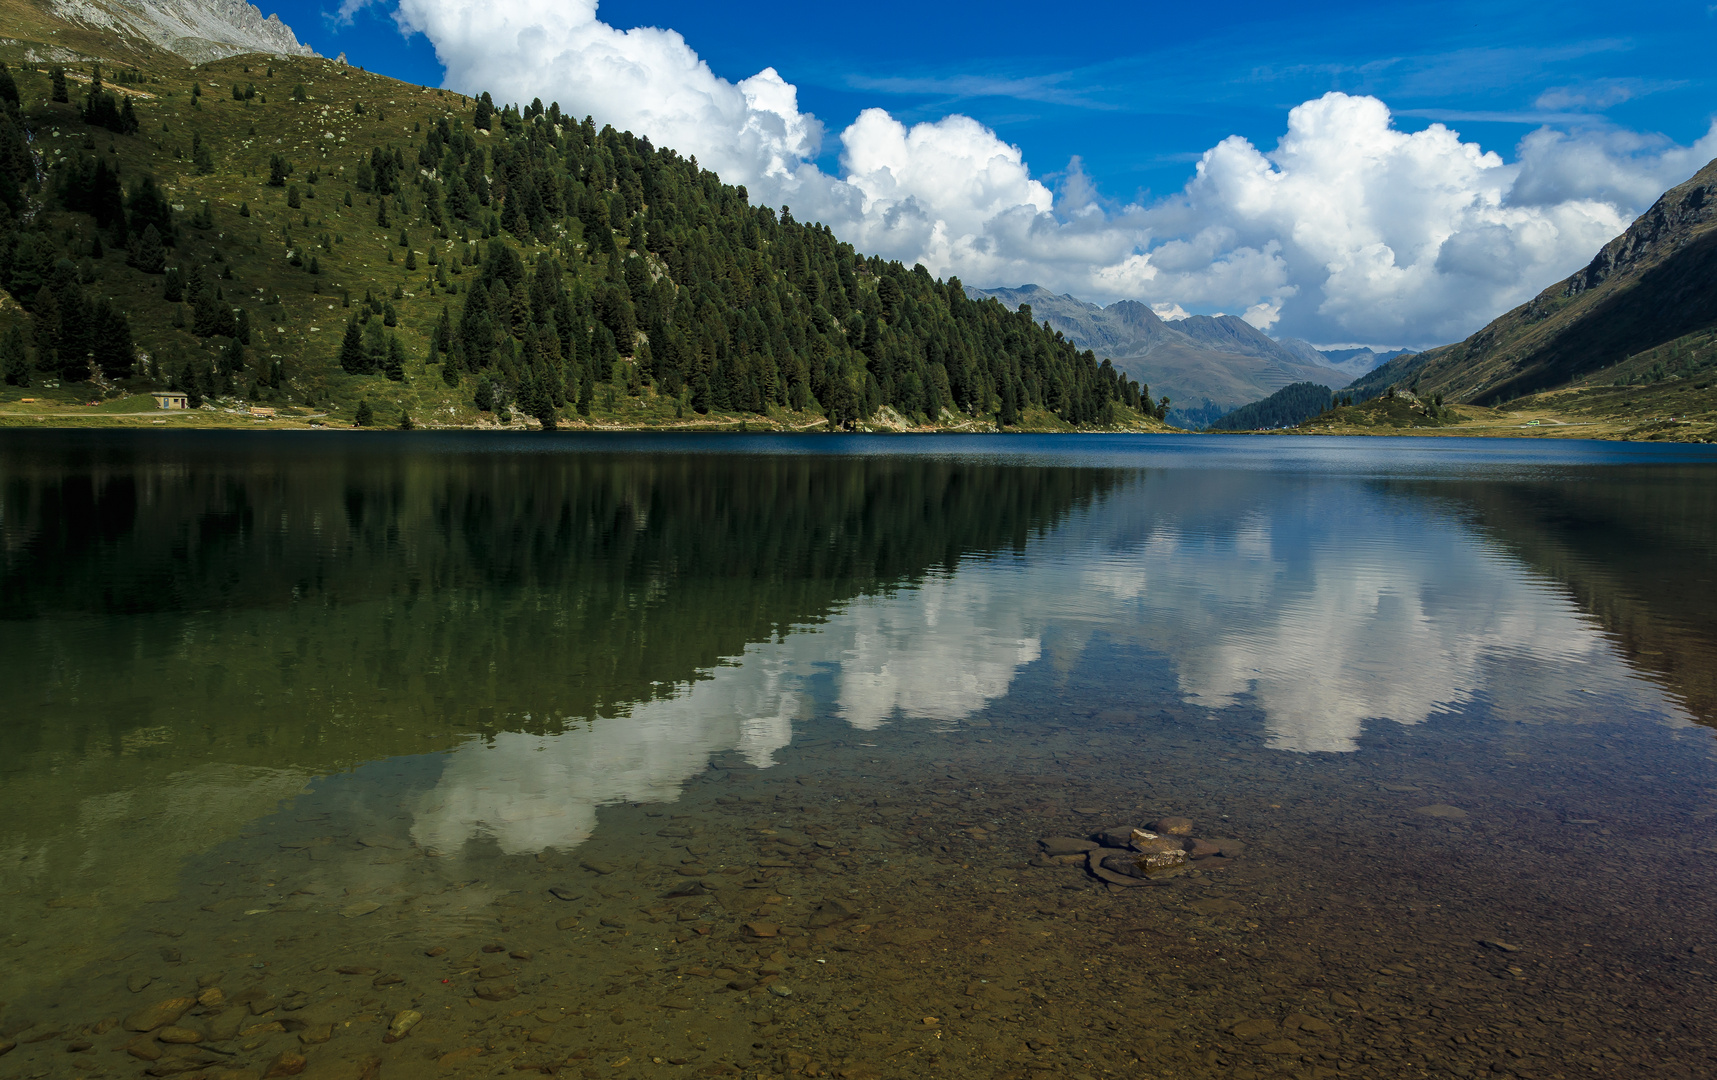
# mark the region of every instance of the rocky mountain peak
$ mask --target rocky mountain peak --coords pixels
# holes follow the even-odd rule
[[[265,17],[259,8],[245,0],[50,0],[51,12],[64,19],[139,37],[196,63],[252,52],[280,55],[315,56],[314,51],[298,41],[293,31],[273,13]]]
[[[1665,193],[1619,237],[1604,246],[1585,269],[1566,280],[1564,295],[1572,297],[1596,287],[1616,273],[1626,273],[1658,261],[1686,241],[1696,228],[1717,219],[1717,161],[1713,161],[1686,182]]]

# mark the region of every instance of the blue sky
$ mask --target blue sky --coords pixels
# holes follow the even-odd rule
[[[797,91],[797,108],[821,120],[825,133],[810,161],[833,178],[843,175],[841,134],[866,108],[881,108],[907,128],[955,114],[971,118],[1022,153],[1031,178],[1066,198],[1068,162],[1078,156],[1110,221],[1122,221],[1125,203],[1158,207],[1185,187],[1199,158],[1229,136],[1241,136],[1267,156],[1283,137],[1290,110],[1332,91],[1376,98],[1389,108],[1394,131],[1412,134],[1438,121],[1514,166],[1521,140],[1537,130],[1559,133],[1565,147],[1589,144],[1624,165],[1651,158],[1633,196],[1599,192],[1625,220],[1641,210],[1637,190],[1655,189],[1692,159],[1652,157],[1707,136],[1716,108],[1717,6],[1704,3],[1436,4],[1335,3],[1287,9],[1277,4],[1229,3],[1218,6],[1098,3],[1058,9],[1008,2],[975,7],[879,0],[858,6],[760,2],[741,8],[703,3],[604,0],[594,18],[617,29],[651,25],[676,30],[719,78],[735,83],[771,66]],[[391,0],[376,0],[343,26],[330,6],[292,1],[276,10],[315,49],[396,77],[440,85],[445,73],[425,36],[402,37],[394,25]],[[1390,327],[1318,322],[1308,295],[1310,282],[1285,271],[1264,304],[1308,335],[1375,339]],[[1162,274],[1151,287],[1120,273],[1085,281],[1061,269],[1061,285],[1100,301],[1168,286]],[[1544,274],[1597,234],[1565,227],[1567,252],[1521,262],[1522,273]],[[949,264],[931,269],[1028,273],[1031,260],[992,263],[928,254]],[[1210,288],[1190,288],[1184,310],[1243,309],[1241,291],[1226,303]],[[1401,316],[1395,339],[1450,333],[1452,322]],[[1133,235],[1146,255],[1172,236],[1161,213]],[[1550,282],[1523,280],[1484,301],[1490,308]],[[547,0],[508,0],[515,8],[555,10]],[[579,113],[599,108],[561,94],[562,106]],[[1139,294],[1164,309],[1179,305],[1178,297]],[[1569,199],[1595,197],[1562,178]],[[882,233],[853,230],[885,248]],[[1166,267],[1178,256],[1166,249],[1157,260]],[[444,0],[415,0],[420,11]],[[917,206],[936,201],[921,189]]]
[[[1390,105],[1404,129],[1442,120],[1487,148],[1505,152],[1537,126],[1613,124],[1690,141],[1703,134],[1717,110],[1717,4],[1319,4],[1288,11],[1279,4],[1081,4],[1058,15],[1038,4],[1001,3],[980,8],[880,0],[857,7],[769,2],[733,7],[703,3],[607,0],[598,14],[614,27],[661,26],[679,30],[719,75],[737,80],[771,65],[800,89],[801,106],[838,128],[869,106],[884,106],[904,121],[931,120],[953,111],[973,116],[1022,149],[1038,174],[1057,173],[1076,154],[1105,193],[1122,199],[1179,189],[1200,153],[1227,135],[1240,134],[1261,145],[1275,141],[1287,109],[1330,89],[1377,95]],[[338,6],[292,1],[276,10],[316,50],[398,77],[439,86],[444,73],[425,37],[402,38],[384,5],[371,6],[345,27],[328,17]]]

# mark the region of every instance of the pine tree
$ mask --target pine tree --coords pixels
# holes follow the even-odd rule
[[[398,336],[390,333],[387,337],[386,350],[386,355],[383,367],[385,375],[392,381],[401,382],[405,381],[405,352]]]
[[[31,374],[28,354],[22,328],[15,322],[0,341],[0,372],[8,385],[26,387],[30,385]]]
[[[150,224],[144,230],[139,240],[134,261],[137,268],[145,273],[152,274],[160,274],[166,271],[166,254],[159,231],[154,224]]]
[[[374,412],[367,398],[360,401],[355,414],[354,421],[355,426],[364,427],[372,426],[374,422]]]
[[[215,171],[215,167],[212,153],[206,143],[202,139],[200,133],[193,133],[192,158],[194,170],[198,175],[210,175]]]
[[[437,323],[432,333],[432,347],[444,353],[451,351],[453,334],[448,306],[444,303]]]
[[[362,336],[358,321],[354,318],[349,322],[344,335],[339,355],[340,367],[350,374],[366,374],[369,370],[369,361],[363,346]]]
[[[59,304],[50,288],[44,284],[39,290],[30,308],[32,331],[40,366],[47,370],[58,366],[60,335],[61,330]]]
[[[69,94],[64,67],[56,66],[51,70],[51,101],[59,103],[69,103]]]
[[[224,305],[216,299],[213,291],[205,289],[192,298],[193,334],[202,338],[221,335],[224,321],[230,324],[230,312],[226,312]]]
[[[108,379],[130,378],[135,365],[135,346],[127,317],[104,297],[97,301],[90,318],[91,355],[95,364]]]

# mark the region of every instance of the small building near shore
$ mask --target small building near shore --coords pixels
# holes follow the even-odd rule
[[[166,410],[171,409],[188,409],[189,405],[187,393],[175,391],[157,391],[152,395],[156,401],[158,408]]]

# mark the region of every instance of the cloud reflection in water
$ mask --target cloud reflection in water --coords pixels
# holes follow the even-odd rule
[[[1329,490],[1210,491],[1208,481],[1182,476],[1155,486],[1153,500],[1127,499],[1079,512],[1016,557],[974,560],[889,593],[858,598],[817,624],[798,626],[660,700],[554,735],[504,734],[460,747],[418,809],[414,837],[425,846],[452,851],[471,837],[490,836],[509,854],[574,848],[594,830],[598,805],[621,802],[671,802],[715,754],[738,751],[754,766],[767,767],[815,700],[814,678],[830,676],[836,715],[866,732],[897,718],[956,723],[1006,695],[1020,669],[1042,657],[1046,632],[1082,650],[1097,634],[1167,656],[1184,699],[1217,711],[1248,700],[1263,714],[1268,746],[1294,752],[1354,752],[1369,721],[1417,724],[1490,692],[1516,709],[1563,709],[1577,685],[1664,707],[1661,693],[1636,678],[1570,598],[1536,577],[1444,508],[1348,483]],[[1260,488],[1277,482],[1256,474],[1239,482]]]

